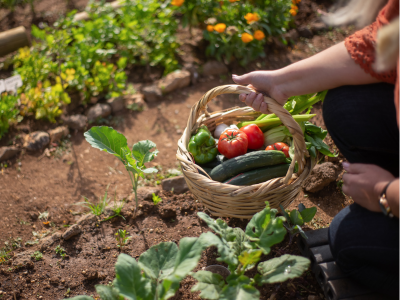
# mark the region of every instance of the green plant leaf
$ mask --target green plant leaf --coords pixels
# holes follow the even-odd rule
[[[301,213],[305,208],[306,210],[306,208],[303,203],[300,203],[298,206],[298,211]]]
[[[201,298],[206,299],[214,300],[219,299],[221,291],[225,284],[225,282],[222,276],[208,271],[199,271],[192,275],[198,282],[191,290],[192,292],[201,291],[200,296]]]
[[[178,255],[178,248],[176,244],[172,242],[163,242],[151,247],[149,250],[148,250],[140,255],[138,263],[141,268],[146,274],[149,277],[153,279],[162,279],[166,278],[171,275],[174,270],[174,266]]]
[[[290,212],[290,219],[293,225],[297,225],[302,226],[304,223],[303,219],[300,213],[300,212],[295,209]]]
[[[268,254],[272,246],[283,241],[286,231],[283,224],[284,217],[276,217],[277,211],[276,209],[270,209],[268,202],[266,202],[266,208],[260,212],[254,215],[246,227],[246,231],[245,232],[250,241],[255,242],[256,246],[263,250],[263,254]]]
[[[76,296],[72,298],[66,298],[62,300],[93,300],[95,299],[89,296],[83,295],[79,295],[77,296]]]
[[[132,154],[134,158],[138,161],[138,164],[141,168],[146,163],[151,161],[157,156],[158,152],[157,148],[152,152],[149,151],[156,147],[156,144],[153,142],[149,140],[142,140],[144,141],[140,141],[133,145],[132,150]]]
[[[254,267],[258,261],[259,261],[262,254],[263,253],[262,250],[255,250],[252,249],[244,251],[238,257],[239,262],[243,265],[246,271]]]
[[[258,265],[258,270],[262,276],[258,278],[258,284],[268,284],[280,282],[283,282],[289,279],[295,278],[301,276],[308,268],[310,264],[310,260],[304,257],[285,254],[285,255],[263,262]]]
[[[309,207],[311,208],[306,208],[301,211],[300,213],[302,217],[304,222],[306,223],[311,221],[314,217],[317,211],[317,207]]]
[[[111,127],[101,126],[94,126],[88,131],[84,133],[85,138],[89,144],[93,147],[98,149],[102,151],[105,151],[116,156],[122,161],[123,149],[130,154],[130,151],[127,145],[127,141],[124,135],[118,132]]]
[[[160,286],[158,296],[159,294],[159,299],[162,300],[168,299],[174,296],[177,290],[179,289],[180,285],[180,280],[176,278],[177,279],[164,279],[161,284]]]
[[[123,296],[119,296],[118,290],[109,286],[103,285],[95,285],[96,291],[100,296],[102,300],[123,300]]]
[[[233,274],[227,277],[228,284],[223,289],[220,295],[220,300],[259,300],[260,296],[259,291],[255,287],[250,284],[250,279],[245,275],[240,276]]]
[[[229,227],[223,220],[219,219],[215,220],[210,217],[206,214],[202,212],[198,212],[197,214],[208,226],[210,228],[214,231],[220,236],[228,242],[233,241],[235,240],[236,236],[235,232],[234,232],[233,228]]]
[[[296,230],[296,228],[299,234],[300,232],[300,234],[304,239],[308,239],[307,235],[305,233],[300,226],[296,225],[294,229]],[[296,234],[295,232],[294,234]]]
[[[280,207],[281,211],[285,218],[288,223],[290,222],[290,217],[288,213],[286,211],[280,203]]]
[[[141,276],[141,270],[136,260],[128,255],[124,254],[119,254],[115,267],[116,273],[116,277],[114,283],[115,288],[119,290],[120,295],[130,300],[137,300],[141,299],[145,300],[149,300],[154,298],[155,286],[151,284],[150,279]]]

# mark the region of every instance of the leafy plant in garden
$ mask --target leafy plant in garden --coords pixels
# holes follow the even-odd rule
[[[179,243],[179,248],[174,242],[163,242],[157,245],[153,246],[148,250],[140,255],[138,261],[131,257],[125,254],[120,254],[115,265],[116,277],[111,286],[97,285],[96,290],[102,300],[111,299],[163,300],[171,298],[175,294],[179,287],[180,282],[196,267],[200,259],[202,251],[209,246],[211,246],[210,239],[216,236],[209,232],[202,234],[199,238],[191,237],[182,238]],[[93,300],[92,297],[82,295],[70,298],[74,300]]]
[[[156,205],[160,202],[162,202],[162,198],[154,193],[152,193],[152,200],[154,204],[155,205]]]
[[[231,273],[225,280],[220,275],[205,271],[196,272],[193,277],[197,279],[198,283],[191,291],[202,291],[200,297],[207,299],[230,299],[234,295],[242,295],[243,299],[260,299],[259,291],[253,286],[256,284],[260,285],[281,282],[292,278],[299,277],[308,267],[310,263],[308,259],[302,257],[290,255],[285,255],[260,263],[257,268],[259,272],[253,279],[244,275],[246,271],[253,269],[260,260],[262,254],[269,254],[272,246],[283,241],[286,231],[283,224],[285,217],[276,217],[277,210],[269,207],[268,202],[266,202],[267,206],[264,210],[254,215],[248,224],[245,231],[239,228],[231,228],[222,219],[214,220],[205,214],[200,212],[198,214],[201,219],[206,222],[208,226],[218,234],[217,242],[213,241],[217,248],[220,256],[217,260],[226,263]]]
[[[6,93],[0,95],[0,139],[6,133],[7,133],[11,122],[16,121],[19,111],[17,107],[18,99],[18,97],[13,95],[9,95]]]
[[[140,141],[132,146],[132,151],[128,146],[126,137],[112,128],[104,126],[96,126],[84,133],[84,135],[87,141],[91,146],[100,150],[105,151],[117,157],[124,165],[130,176],[130,177],[135,195],[136,208],[134,213],[136,214],[138,206],[138,200],[137,193],[139,178],[143,178],[145,174],[150,174],[159,171],[155,168],[148,168],[144,165],[152,160],[157,156],[158,152],[156,148],[156,144],[151,141],[147,140]],[[153,152],[150,151],[154,148]]]
[[[33,258],[37,261],[41,260],[43,258],[43,254],[39,251],[35,251],[31,256]]]
[[[288,213],[286,211],[280,204],[280,208],[282,213],[286,219],[286,222],[284,222],[284,225],[289,232],[290,238],[289,244],[291,244],[293,238],[296,234],[300,233],[303,238],[308,239],[301,227],[305,223],[310,222],[314,217],[318,209],[315,207],[306,208],[301,202],[298,206],[298,210],[294,209]]]
[[[62,248],[59,244],[55,249],[55,253],[61,256],[61,257],[63,260],[66,256],[66,252],[64,248]]]

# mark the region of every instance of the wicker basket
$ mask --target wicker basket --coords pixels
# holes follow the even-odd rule
[[[205,124],[212,132],[219,123],[231,124],[246,120],[252,120],[260,114],[249,107],[235,108],[209,114],[206,109],[207,103],[218,95],[231,93],[236,94],[255,92],[247,87],[235,85],[226,85],[217,87],[209,91],[192,107],[187,126],[178,142],[177,158],[181,166],[183,174],[189,188],[193,194],[213,215],[223,217],[250,218],[265,207],[265,201],[269,201],[271,207],[278,208],[281,203],[285,208],[291,203],[300,191],[302,182],[308,177],[315,164],[315,159],[310,158],[307,151],[302,131],[299,125],[285,109],[274,100],[268,97],[264,97],[264,101],[268,104],[268,109],[277,115],[293,136],[295,155],[286,177],[275,178],[259,184],[244,186],[237,186],[218,182],[199,173],[198,168],[187,148],[191,135],[196,131],[198,127]],[[293,174],[296,160],[298,164],[298,174]]]

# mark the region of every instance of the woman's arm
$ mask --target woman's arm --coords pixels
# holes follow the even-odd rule
[[[257,71],[245,74],[241,76],[233,75],[233,80],[237,83],[243,85],[250,85],[260,92],[264,92],[276,100],[283,105],[289,96],[293,96],[317,92],[345,85],[359,85],[380,82],[379,80],[366,73],[359,65],[354,62],[347,50],[343,41],[311,57],[292,64],[282,69],[270,71]],[[266,104],[263,104],[262,97],[256,97],[256,94],[249,96],[253,99],[246,99],[246,94],[241,94],[240,100],[264,113],[267,109]]]

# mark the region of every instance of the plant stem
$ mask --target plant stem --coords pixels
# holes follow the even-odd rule
[[[135,184],[136,182],[136,175],[135,177],[135,181],[133,180],[132,175],[130,171],[127,172],[129,173],[132,185],[135,195],[135,201],[136,205],[134,215],[135,218],[136,216],[137,208],[138,208],[137,191],[137,184]]]

